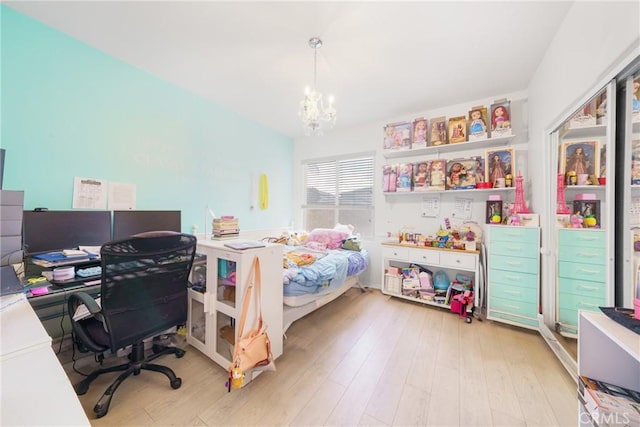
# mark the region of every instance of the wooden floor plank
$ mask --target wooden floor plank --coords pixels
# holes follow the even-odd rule
[[[242,389],[226,393],[226,371],[197,350],[183,343],[187,351],[183,358],[167,355],[157,361],[170,367],[184,380],[181,388],[172,390],[163,374],[149,372],[127,379],[116,392],[108,414],[98,420],[93,413],[93,406],[117,374],[97,379],[80,400],[93,426],[133,426],[188,425],[193,426],[274,425],[315,426],[325,425],[416,426],[454,426],[458,425],[509,426],[541,425],[548,426],[577,425],[575,383],[538,333],[490,321],[466,323],[455,314],[440,308],[388,297],[375,290],[366,293],[354,288],[332,303],[297,321],[288,329],[284,355],[276,361],[277,371],[264,373]],[[77,364],[85,373],[96,367],[92,357],[85,357]],[[64,367],[73,382],[81,379],[68,362]],[[106,363],[115,363],[117,359],[109,358]],[[68,353],[60,360],[70,360]]]

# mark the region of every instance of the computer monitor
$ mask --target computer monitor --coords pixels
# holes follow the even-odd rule
[[[141,210],[130,210],[126,211],[113,211],[113,240],[124,238],[139,233],[151,231],[170,231],[181,232],[181,211]]]
[[[23,243],[26,256],[27,255],[73,248],[80,246],[99,246],[111,240],[111,216],[109,211],[45,211],[41,212],[31,211],[23,211]]]

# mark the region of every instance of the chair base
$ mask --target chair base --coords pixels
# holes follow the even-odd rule
[[[153,345],[153,354],[144,359],[144,343],[140,342],[132,345],[132,350],[130,356],[130,362],[125,364],[99,369],[93,372],[83,380],[74,386],[77,395],[84,395],[87,391],[91,383],[99,376],[103,374],[112,372],[123,371],[107,389],[94,407],[94,411],[99,419],[107,414],[113,395],[123,381],[132,375],[139,375],[142,369],[161,373],[168,377],[172,389],[178,389],[181,385],[181,378],[177,377],[172,369],[165,366],[149,363],[157,358],[166,354],[175,354],[177,358],[184,357],[185,351],[176,347],[166,347],[158,345]]]

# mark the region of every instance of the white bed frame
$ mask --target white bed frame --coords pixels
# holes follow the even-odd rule
[[[283,305],[284,309],[283,316],[283,334],[285,334],[289,327],[297,320],[325,305],[331,302],[343,294],[352,287],[357,286],[364,292],[368,290],[359,283],[359,276],[348,276],[342,286],[329,293],[317,295],[317,298],[310,302],[303,305],[292,307],[294,306]]]

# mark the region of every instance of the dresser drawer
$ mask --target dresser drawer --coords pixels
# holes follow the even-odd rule
[[[498,311],[504,313],[509,313],[529,318],[537,318],[537,302],[529,302],[515,301],[500,297],[491,296],[489,300],[489,311]]]
[[[387,246],[383,246],[382,253],[383,258],[386,258],[399,260],[408,261],[409,257],[409,248],[395,247]]]
[[[477,256],[475,255],[461,253],[451,252],[441,252],[440,255],[440,264],[442,267],[463,268],[461,269],[476,270],[476,262]]]
[[[577,229],[559,229],[559,244],[561,251],[563,247],[569,246],[582,247],[592,247],[597,248],[602,247],[606,247],[605,235],[604,231]]]
[[[512,285],[514,284],[521,287],[536,289],[538,288],[538,274],[534,273],[529,273],[521,271],[511,271],[496,269],[491,263],[489,274],[489,286],[492,288],[495,284],[508,285]]]
[[[606,260],[606,247],[590,247],[586,246],[580,247],[573,246],[571,247],[561,247],[559,251],[558,257],[560,261],[594,264],[599,264],[604,265]]]
[[[518,243],[526,246],[531,245],[537,248],[538,244],[538,235],[539,231],[538,228],[503,226],[491,226],[489,233],[489,241],[492,247],[495,242]]]
[[[565,292],[560,292],[558,296],[558,305],[560,309],[577,310],[581,309],[594,311],[598,311],[600,306],[604,306],[607,299],[600,297],[594,297],[563,293]]]
[[[410,261],[420,264],[425,264],[438,265],[440,262],[440,252],[435,250],[425,249],[420,249],[410,248],[408,251],[408,257]]]
[[[575,331],[577,334],[578,319],[579,315],[579,311],[577,310],[568,309],[564,308],[560,308],[559,313],[559,322],[566,326],[566,325],[575,326]],[[587,308],[585,307],[580,309],[583,310],[596,312],[600,312],[599,308]]]
[[[501,255],[497,255],[491,254],[489,258],[489,266],[491,269],[495,269],[520,272],[533,274],[537,274],[539,270],[538,265],[538,259],[526,258],[519,258]]]
[[[493,320],[516,324],[525,326],[531,329],[538,329],[538,321],[536,317],[523,317],[515,314],[505,313],[495,310],[489,309],[487,317],[489,320]]]
[[[563,278],[559,278],[559,292],[569,294],[599,298],[604,301],[606,298],[606,286],[605,282],[599,282],[586,280]]]
[[[491,242],[488,249],[490,254],[495,255],[502,255],[518,257],[533,258],[537,258],[539,250],[537,245],[529,244],[531,243],[512,241],[508,242],[504,241],[499,241],[495,242]]]
[[[604,282],[606,277],[606,266],[601,264],[590,264],[571,262],[559,261],[559,270],[558,274],[560,278],[579,279],[598,282]]]
[[[537,288],[524,287],[517,283],[506,284],[500,283],[495,283],[491,282],[489,289],[489,296],[491,300],[493,297],[514,301],[537,304],[538,298],[538,292]]]

